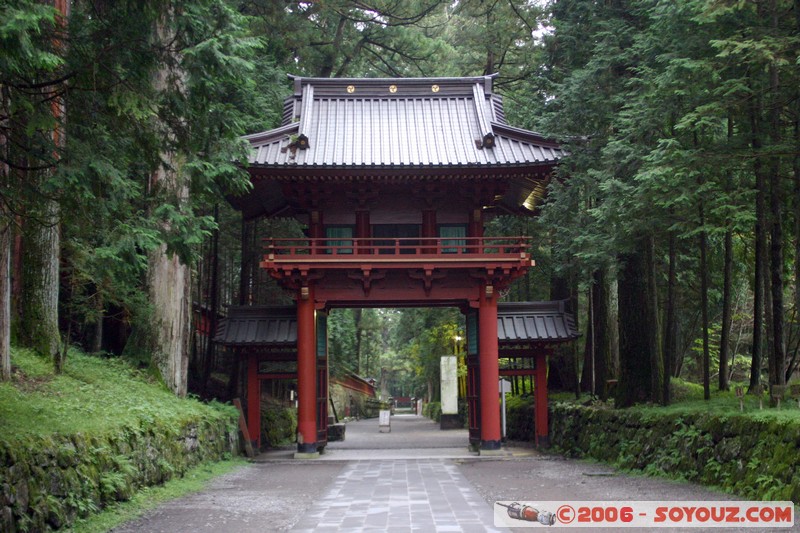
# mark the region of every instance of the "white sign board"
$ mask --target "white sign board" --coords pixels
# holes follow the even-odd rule
[[[379,410],[379,431],[383,432],[384,429],[388,429],[389,432],[391,432],[391,410]]]
[[[458,390],[457,359],[455,356],[442,356],[440,361],[441,379],[441,411],[443,415],[452,414],[454,415],[458,413]]]

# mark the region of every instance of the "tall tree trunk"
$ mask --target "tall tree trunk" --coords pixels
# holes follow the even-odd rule
[[[165,243],[148,255],[148,289],[152,307],[153,349],[152,358],[165,383],[176,395],[183,396],[187,391],[187,376],[191,334],[191,271],[176,254],[169,254]],[[182,156],[173,152],[162,153],[162,163],[151,177],[151,191],[166,202],[174,202],[180,210],[187,204],[189,196],[188,178],[184,174]],[[166,63],[155,75],[153,84],[159,93],[168,89],[170,81],[178,84],[178,89],[182,91],[182,72],[174,72]],[[157,30],[159,41],[167,46],[175,39],[169,27],[173,13],[168,12],[160,23]],[[172,229],[165,223],[164,231],[168,233]],[[169,63],[178,63],[177,58],[171,57]]]
[[[774,360],[770,366],[773,371],[770,375],[770,385],[785,385],[785,369],[786,357],[784,331],[783,286],[783,243],[782,220],[782,192],[780,174],[780,162],[778,156],[772,156],[770,166],[770,204],[771,226],[770,262],[771,280],[773,349],[770,355]],[[771,101],[770,106],[770,140],[773,146],[778,146],[782,141],[780,115],[782,107],[777,64],[772,63],[769,68]],[[778,30],[778,11],[775,0],[770,0],[771,24],[774,30]]]
[[[210,270],[210,299],[208,312],[209,316],[208,336],[206,340],[205,354],[201,376],[201,387],[205,390],[208,384],[214,360],[215,348],[215,344],[213,340],[217,327],[219,310],[219,242],[220,232],[218,226],[212,234]],[[214,219],[216,224],[219,225],[219,205],[215,203],[214,210]]]
[[[595,307],[593,299],[594,294],[591,286],[587,294],[586,318],[587,316],[586,329],[586,341],[584,345],[583,361],[580,385],[582,390],[590,392],[593,396],[597,393],[596,384],[596,377],[595,358],[596,352],[595,348],[596,344],[596,332],[594,316]]]
[[[148,285],[150,301],[153,308],[152,319],[154,340],[153,360],[165,383],[176,395],[183,396],[187,391],[187,377],[191,332],[191,318],[190,313],[191,303],[191,278],[189,269],[176,254],[168,255],[165,243],[149,255]]]
[[[723,288],[722,311],[722,319],[720,339],[719,358],[719,391],[729,390],[729,369],[728,364],[730,357],[730,337],[732,326],[732,279],[733,253],[732,230],[729,226],[725,231],[724,244]]]
[[[97,314],[96,325],[92,341],[91,350],[94,353],[102,351],[103,337],[104,309],[102,293],[101,289],[98,287],[97,291],[93,298],[96,312]]]
[[[11,376],[11,356],[10,349],[11,327],[11,282],[10,269],[12,224],[10,217],[6,217],[5,207],[0,207],[0,381],[8,381]],[[6,180],[5,173],[0,179]]]
[[[23,234],[20,307],[20,341],[52,360],[57,374],[63,370],[64,358],[58,324],[60,241],[60,206],[57,200],[51,197],[44,197],[36,202],[37,206],[26,213],[25,230]],[[62,96],[50,99],[50,110],[55,120],[55,127],[50,133],[56,159],[65,146],[65,133],[64,128],[65,108]],[[57,15],[56,24],[65,32],[71,4],[65,0],[46,0],[42,2],[56,8]],[[52,177],[54,167],[40,171],[42,175],[32,178],[44,181]],[[52,45],[57,53],[63,50],[63,42],[55,38]],[[30,161],[32,168],[41,165],[41,161]]]
[[[655,237],[651,235],[646,239],[645,258],[647,289],[645,293],[648,330],[649,362],[651,367],[650,392],[652,401],[663,404],[662,390],[663,372],[664,374],[660,325],[659,320],[658,290],[655,251]]]
[[[654,270],[654,244],[651,236],[638,238],[634,252],[620,256],[622,266],[618,283],[619,301],[620,356],[620,378],[617,390],[616,404],[622,407],[630,406],[637,402],[658,401],[661,396],[661,384],[663,365],[658,344],[657,298],[653,293],[655,281]]]
[[[752,355],[749,385],[749,392],[757,393],[761,384],[761,368],[763,363],[765,296],[764,274],[767,261],[767,249],[765,191],[766,183],[760,153],[762,144],[760,134],[760,106],[756,101],[750,108],[750,118],[752,134],[751,144],[754,154],[754,169],[756,194],[755,247],[753,319],[753,334]]]
[[[701,198],[699,205],[699,222],[701,229],[699,236],[699,249],[700,261],[699,266],[700,270],[699,274],[701,283],[701,317],[702,339],[703,356],[702,358],[704,399],[710,400],[710,362],[709,339],[708,297],[707,234],[704,228],[705,222],[704,203]]]
[[[767,362],[767,384],[768,386],[775,372],[774,364],[775,362],[774,353],[774,337],[773,333],[774,329],[773,310],[774,312],[771,288],[771,281],[770,258],[769,253],[770,241],[769,236],[767,236],[765,266],[763,270],[763,277],[762,281],[764,293],[765,341],[765,355]]]
[[[60,356],[61,344],[58,322],[60,228],[59,223],[60,209],[57,201],[50,199],[41,201],[35,218],[29,216],[26,220],[26,225],[23,240],[22,293],[20,304],[21,314],[19,337],[22,343],[54,361],[56,372],[61,370],[63,363]]]
[[[618,379],[619,375],[619,317],[618,294],[618,283],[615,269],[609,268],[605,275],[607,284],[608,308],[607,314],[608,318],[607,331],[610,367],[606,370],[608,379]]]
[[[670,382],[675,370],[675,366],[677,346],[676,292],[677,288],[677,262],[676,237],[674,231],[670,231],[668,239],[668,268],[667,297],[665,313],[665,325],[663,355],[664,359],[664,369],[662,389],[663,402],[666,406],[671,400]]]
[[[11,306],[11,265],[13,218],[7,207],[6,199],[2,198],[0,202],[0,382],[9,380],[11,376],[11,357],[10,348],[12,311]],[[1,118],[0,123],[0,188],[10,190],[9,184],[10,176],[9,168],[5,161],[9,161],[8,145],[6,134],[8,124],[6,118]],[[8,88],[0,84],[0,117],[9,117],[9,110],[10,98]]]
[[[800,90],[795,95],[795,121],[793,126],[794,134],[795,155],[792,162],[794,182],[794,276],[795,281],[794,286],[794,305],[796,314],[800,314]],[[795,13],[799,32],[800,30],[800,0],[795,0]],[[793,368],[793,364],[790,364],[787,368],[785,375],[785,380],[789,381]],[[792,361],[797,357],[797,350],[796,348]]]
[[[252,251],[250,245],[252,229],[252,224],[242,217],[241,228],[241,246],[239,286],[239,296],[238,305],[246,305],[251,302],[250,295],[252,283],[251,273]]]
[[[578,373],[578,361],[580,356],[575,342],[565,345],[560,345],[555,348],[549,362],[548,383],[548,388],[552,390],[566,390],[573,391],[577,398],[580,394],[580,381]],[[569,275],[566,277],[553,274],[550,281],[550,300],[569,300],[568,310],[575,316],[577,328],[577,293]]]
[[[362,342],[363,334],[362,321],[363,313],[361,309],[354,309],[353,311],[354,325],[356,334],[355,345],[355,352],[357,373],[363,377],[365,369],[362,365]]]
[[[731,220],[727,220],[724,241],[722,319],[720,338],[719,359],[719,391],[729,390],[730,337],[732,326],[732,299],[733,233]],[[727,125],[727,138],[730,143],[734,134],[734,121],[731,113],[728,118]],[[726,183],[726,192],[730,192],[732,179],[732,175],[728,172]]]
[[[608,397],[607,382],[613,375],[613,362],[610,348],[609,329],[609,295],[605,269],[597,269],[593,275],[593,283],[591,288],[593,309],[592,315],[594,322],[593,330],[594,336],[594,364],[595,392],[604,402]]]

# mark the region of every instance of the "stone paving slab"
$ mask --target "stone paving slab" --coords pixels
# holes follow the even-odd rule
[[[508,531],[494,527],[492,510],[459,471],[456,465],[445,459],[395,459],[391,460],[367,460],[355,462],[346,467],[319,502],[291,529],[297,533],[326,532],[390,531],[407,532],[483,532]]]

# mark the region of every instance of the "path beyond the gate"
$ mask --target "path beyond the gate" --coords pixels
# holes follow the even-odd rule
[[[205,491],[168,503],[138,520],[114,530],[118,533],[159,532],[179,533],[200,532],[262,533],[283,531],[308,532],[410,531],[437,532],[532,531],[528,528],[500,529],[493,527],[493,503],[499,500],[531,501],[620,500],[726,500],[734,498],[691,484],[621,474],[606,466],[541,454],[529,448],[504,448],[504,456],[480,457],[467,451],[468,436],[465,430],[441,431],[433,421],[412,415],[393,415],[391,432],[379,432],[377,418],[347,423],[346,441],[331,443],[320,459],[295,461],[291,449],[261,454],[253,463],[214,481]]]

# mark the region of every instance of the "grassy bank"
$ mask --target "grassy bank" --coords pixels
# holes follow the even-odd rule
[[[238,449],[236,423],[239,414],[234,408],[220,404],[204,404],[194,399],[178,399],[147,373],[132,368],[122,360],[99,358],[71,349],[64,373],[55,375],[49,362],[26,350],[13,350],[12,355],[13,378],[10,382],[0,384],[0,482],[0,531],[43,531],[64,528],[101,510],[131,499],[154,486],[182,477],[201,464],[208,465],[230,457]]]
[[[206,404],[190,399],[179,399],[147,374],[133,368],[123,360],[116,358],[102,358],[89,355],[74,349],[70,350],[65,369],[61,376],[53,373],[52,364],[28,350],[12,349],[13,379],[7,383],[0,383],[0,439],[16,438],[20,436],[83,433],[103,433],[125,426],[158,422],[166,425],[188,419],[203,417],[226,418],[237,415],[233,407],[220,404]]]
[[[114,503],[99,513],[77,521],[71,528],[72,533],[103,533],[139,517],[163,503],[203,490],[213,479],[246,465],[247,461],[240,457],[211,463],[206,463],[191,469],[181,478],[171,480],[160,486],[152,487],[146,487],[134,494],[129,501]]]

